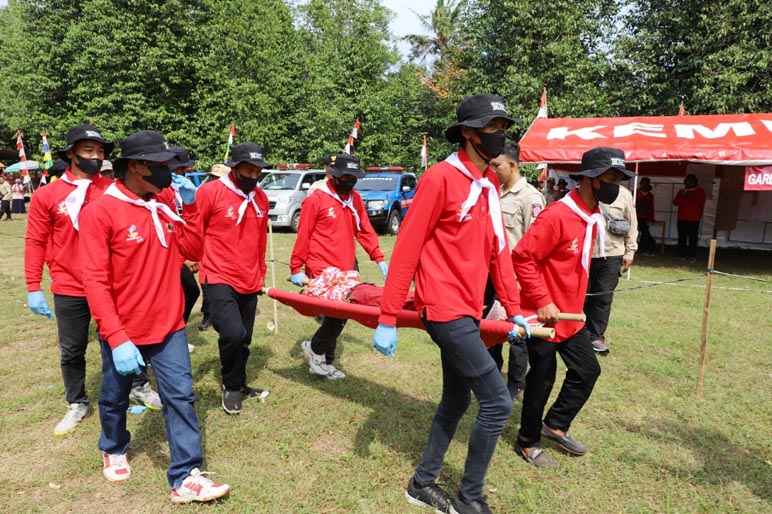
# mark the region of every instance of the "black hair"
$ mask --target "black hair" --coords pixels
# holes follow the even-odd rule
[[[511,142],[504,145],[501,154],[506,156],[517,164],[520,164],[519,154],[520,156],[520,148],[518,143],[514,142]]]

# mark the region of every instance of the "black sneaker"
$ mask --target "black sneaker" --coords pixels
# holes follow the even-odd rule
[[[466,502],[460,498],[458,493],[452,500],[449,512],[451,514],[493,514],[493,513],[487,504],[485,498],[480,501],[476,501]]]
[[[262,402],[270,395],[270,391],[246,386],[241,389],[241,393],[244,398],[249,399],[258,399]]]
[[[211,327],[211,322],[209,318],[208,317],[204,317],[202,321],[198,326],[198,330],[200,331],[204,331]]]
[[[242,406],[242,397],[240,391],[235,391],[227,390],[223,385],[222,405],[223,409],[229,414],[233,415],[240,414]]]
[[[405,493],[405,497],[409,504],[424,507],[429,507],[434,508],[434,512],[438,514],[446,514],[451,504],[451,498],[448,493],[435,484],[424,487],[418,487],[411,477]]]

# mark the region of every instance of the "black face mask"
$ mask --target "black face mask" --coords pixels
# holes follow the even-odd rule
[[[151,175],[147,176],[141,176],[144,180],[153,185],[159,189],[164,189],[170,187],[172,180],[172,173],[168,166],[162,165],[144,165],[151,171]]]
[[[76,163],[79,169],[89,175],[93,175],[100,171],[103,161],[102,159],[87,159],[81,156],[75,155],[76,159]]]
[[[477,130],[476,133],[480,140],[479,145],[473,142],[473,146],[478,153],[487,161],[498,157],[501,153],[505,145],[506,135],[504,131],[499,131],[491,133],[488,133]]]
[[[248,194],[254,190],[257,185],[258,179],[240,175],[238,178],[239,185],[243,193],[248,195]]]
[[[352,180],[343,180],[339,177],[333,177],[333,186],[339,195],[348,195],[352,191],[357,181],[356,177]]]
[[[619,193],[619,184],[610,183],[599,180],[600,186],[599,188],[592,187],[593,197],[599,202],[609,205],[615,201]]]

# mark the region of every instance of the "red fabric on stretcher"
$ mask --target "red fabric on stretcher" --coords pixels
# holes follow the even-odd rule
[[[346,319],[352,319],[370,328],[377,328],[381,307],[310,297],[302,294],[290,292],[275,288],[268,288],[265,293],[270,297],[292,308],[302,315],[311,317],[320,314],[332,317]],[[481,320],[480,325],[482,339],[487,347],[507,341],[509,332],[513,329],[514,324],[506,321],[490,320]],[[397,316],[397,327],[408,328],[425,329],[416,311],[404,309]]]

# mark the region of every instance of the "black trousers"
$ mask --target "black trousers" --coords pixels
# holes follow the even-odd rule
[[[6,215],[6,219],[11,219],[11,202],[8,200],[1,200],[0,203],[0,219],[4,214]]]
[[[311,348],[314,353],[318,355],[325,355],[327,364],[333,364],[335,357],[335,351],[337,344],[337,339],[342,332],[346,324],[347,320],[343,319],[332,318],[328,316],[324,316],[321,324],[311,339]]]
[[[202,284],[204,295],[208,302],[209,314],[213,326],[219,335],[218,343],[220,356],[222,380],[225,390],[238,391],[247,386],[246,373],[246,366],[250,352],[249,347],[252,337],[257,304],[257,293],[242,294],[237,292],[230,286],[226,284]]]
[[[60,364],[65,390],[67,403],[90,403],[85,389],[86,367],[85,355],[88,342],[89,329],[91,318],[89,306],[85,297],[54,295],[54,308],[58,332],[60,352]],[[144,367],[139,375],[134,376],[132,387],[142,386],[149,381]]]
[[[605,340],[605,332],[608,325],[613,299],[613,293],[618,283],[622,265],[622,255],[604,258],[592,258],[591,262],[587,294],[584,305],[584,312],[586,316],[586,327],[592,340]],[[610,293],[596,296],[588,296],[597,293]]]
[[[639,250],[644,253],[653,253],[656,248],[656,242],[650,232],[649,223],[647,219],[638,218],[639,246]]]
[[[543,421],[553,429],[568,431],[574,419],[590,396],[601,370],[587,330],[583,329],[564,342],[556,343],[537,338],[528,338],[528,349],[530,368],[526,377],[526,388],[524,394],[518,442],[519,446],[528,448],[538,446],[541,438],[542,417],[555,381],[557,364],[556,353],[560,355],[567,368],[566,374],[558,396]]]
[[[188,321],[193,308],[200,295],[199,287],[195,277],[188,267],[183,264],[181,271],[181,282],[184,294],[185,302],[183,317],[186,325]]]
[[[697,244],[699,237],[699,221],[687,221],[677,220],[678,242],[678,256],[684,258],[696,258]]]

